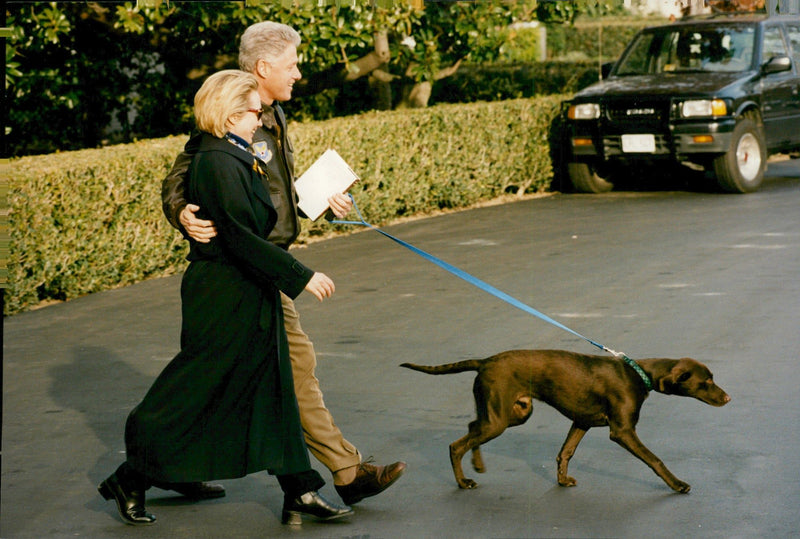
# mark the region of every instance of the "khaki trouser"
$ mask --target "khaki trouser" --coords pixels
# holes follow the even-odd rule
[[[293,301],[286,294],[281,293],[285,324],[294,381],[294,386],[306,443],[313,456],[332,472],[357,465],[361,462],[361,456],[357,449],[344,438],[325,405],[318,380],[315,376],[316,358],[313,344],[301,328],[298,314]]]

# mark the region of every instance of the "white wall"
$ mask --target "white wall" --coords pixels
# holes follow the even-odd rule
[[[704,6],[704,0],[624,0],[624,7],[646,14],[660,14],[666,16],[674,15],[676,17],[680,17],[682,8],[686,6],[691,6],[691,14],[704,13],[710,10]]]

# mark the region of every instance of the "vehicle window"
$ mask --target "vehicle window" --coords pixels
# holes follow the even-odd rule
[[[800,70],[800,23],[786,24],[787,35],[792,49],[792,55],[796,70]]]
[[[762,62],[766,62],[776,56],[788,55],[781,33],[780,28],[776,26],[772,26],[765,28],[762,49]]]
[[[616,75],[633,75],[668,72],[736,72],[751,69],[755,39],[755,29],[751,26],[734,25],[736,26],[712,26],[689,28],[662,29],[663,31],[641,34],[621,60]]]
[[[617,69],[617,75],[637,75],[650,73],[655,70],[649,65],[653,59],[654,55],[651,51],[654,45],[654,39],[656,44],[660,41],[659,35],[652,33],[645,33],[639,35],[629,49],[627,53],[620,63]]]

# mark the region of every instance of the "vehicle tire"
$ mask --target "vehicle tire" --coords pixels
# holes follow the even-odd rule
[[[726,153],[714,159],[713,166],[718,185],[724,192],[739,193],[754,192],[760,187],[763,181],[767,158],[763,131],[756,122],[749,118],[744,118],[736,124],[732,134],[731,146]]]
[[[603,193],[612,191],[614,184],[598,176],[593,166],[586,163],[575,162],[567,163],[567,172],[573,187],[577,192],[588,193]]]

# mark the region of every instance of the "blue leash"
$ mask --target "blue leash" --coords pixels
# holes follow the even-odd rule
[[[599,343],[586,337],[504,292],[464,271],[370,224],[364,219],[352,195],[348,194],[351,199],[359,221],[352,221],[332,220],[331,223],[336,224],[364,226],[377,232],[445,270],[478,288],[538,318],[570,333],[588,342],[592,345],[621,359],[635,370],[646,384],[648,390],[652,390],[653,386],[649,377],[638,364],[623,353],[614,351]]]

